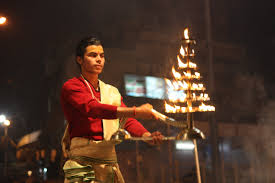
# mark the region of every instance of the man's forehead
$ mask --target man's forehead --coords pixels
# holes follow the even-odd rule
[[[103,53],[104,51],[102,46],[100,45],[90,45],[86,47],[86,53],[91,53],[92,52],[99,53]]]

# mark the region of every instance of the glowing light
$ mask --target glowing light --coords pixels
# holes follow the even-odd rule
[[[180,50],[180,54],[184,57],[186,56],[186,54],[182,46],[181,46]]]
[[[210,105],[205,105],[203,102],[199,107],[199,111],[215,111],[215,107]]]
[[[189,67],[192,68],[196,68],[197,66],[195,63],[189,62]]]
[[[184,74],[187,78],[191,78],[191,73],[188,73],[184,72]]]
[[[2,123],[6,120],[6,116],[4,115],[0,115],[0,123]]]
[[[188,89],[188,85],[184,80],[183,82],[179,81],[178,83],[180,87],[181,85],[181,89],[185,90]]]
[[[32,175],[32,171],[30,169],[28,172],[27,170],[27,175],[30,177]]]
[[[10,126],[10,121],[9,120],[5,120],[4,123],[5,126]]]
[[[178,90],[179,88],[178,82],[174,81],[173,82],[173,86],[174,90]]]
[[[194,144],[190,141],[177,141],[176,144],[176,149],[179,150],[193,150],[195,148]]]
[[[1,25],[5,24],[7,19],[5,18],[7,17],[0,17],[0,25]]]
[[[180,55],[177,56],[178,64],[179,68],[187,68],[187,64],[184,64],[181,60],[179,56]]]
[[[195,78],[200,78],[200,73],[196,72],[195,73]]]
[[[172,72],[174,76],[176,79],[180,79],[181,78],[181,74],[175,70],[174,66],[172,69]]]
[[[187,27],[184,31],[184,37],[185,39],[189,39],[189,32]]]
[[[165,111],[168,113],[176,113],[176,108],[170,105],[165,102]]]

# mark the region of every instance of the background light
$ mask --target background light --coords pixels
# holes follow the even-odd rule
[[[2,123],[6,120],[6,116],[4,115],[0,115],[0,123]]]
[[[28,176],[31,176],[32,175],[32,171],[30,170],[28,171],[27,172]]]
[[[10,121],[9,120],[5,120],[4,123],[5,126],[10,126]]]
[[[47,168],[44,168],[43,171],[45,173],[47,173]]]
[[[191,141],[177,141],[176,144],[176,149],[179,150],[193,150],[195,146],[194,145]]]
[[[7,18],[5,17],[0,17],[0,23],[1,25],[6,23]]]

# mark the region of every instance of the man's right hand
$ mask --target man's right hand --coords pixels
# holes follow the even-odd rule
[[[144,104],[140,106],[135,109],[136,110],[135,114],[136,112],[135,116],[136,118],[145,119],[158,119],[158,118],[152,111],[153,107],[152,105],[147,103],[148,104]]]
[[[154,113],[152,111],[153,107],[152,105],[147,103],[148,104],[144,104],[138,107],[118,107],[117,110],[117,117],[119,118],[128,117],[132,117],[142,119],[158,119],[158,116]]]

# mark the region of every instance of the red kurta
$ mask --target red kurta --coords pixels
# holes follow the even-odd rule
[[[70,138],[77,137],[83,137],[95,140],[103,140],[103,126],[102,119],[117,119],[117,106],[99,103],[96,99],[93,98],[88,87],[86,85],[82,77],[76,78],[76,77],[69,80],[63,85],[61,95],[61,103],[64,113],[65,117],[69,123],[69,128]],[[133,136],[140,136],[147,131],[138,121],[133,118],[128,118],[124,128]],[[96,91],[90,83],[89,83],[96,98],[100,101],[100,91]],[[121,97],[121,107],[126,107],[122,100]]]

